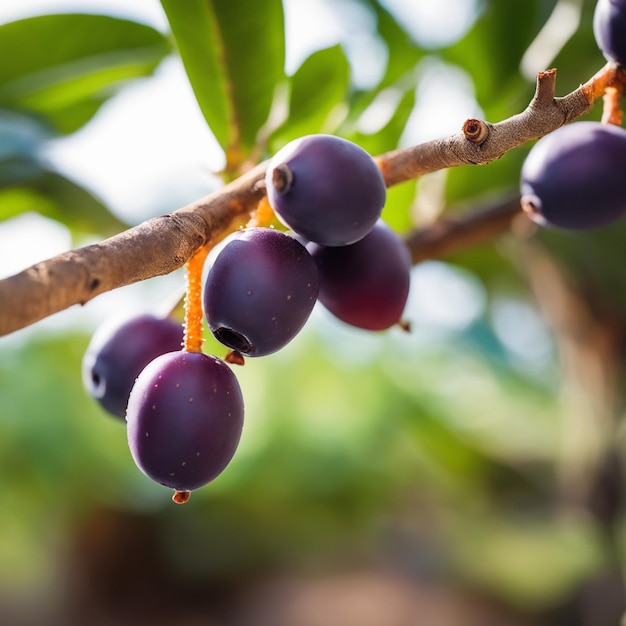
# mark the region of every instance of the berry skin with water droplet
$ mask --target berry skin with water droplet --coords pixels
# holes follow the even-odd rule
[[[226,467],[231,460],[239,444],[244,421],[244,404],[238,381],[228,365],[218,358],[199,352],[176,351],[156,358],[140,374],[130,394],[127,413],[127,436],[132,457],[139,469],[154,481],[180,492],[192,491],[214,480]]]

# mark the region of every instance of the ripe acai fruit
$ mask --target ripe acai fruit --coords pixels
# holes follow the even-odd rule
[[[327,247],[312,243],[306,245],[317,265],[320,276],[319,301],[338,318],[351,325],[368,330],[383,330],[399,323],[407,301],[410,282],[411,259],[407,247],[399,236],[380,219],[369,234],[354,244],[340,247]]]
[[[522,207],[538,224],[578,230],[591,229],[605,226],[618,219],[626,212],[626,194],[624,186],[624,173],[626,169],[626,130],[618,126],[589,121],[572,123],[556,130],[540,139],[529,152],[522,167],[521,180]]]
[[[143,368],[156,357],[167,352],[178,350],[182,347],[184,334],[182,324],[172,319],[146,314],[119,321],[107,322],[97,329],[90,342],[82,360],[82,377],[84,387],[108,412],[117,417],[124,419],[129,395],[135,380]]]
[[[381,172],[373,158],[359,146],[345,139],[329,135],[319,134],[305,136],[291,142],[274,155],[267,170],[266,179],[268,200],[280,221],[297,234],[308,240],[327,246],[347,245],[358,241],[370,231],[380,216],[386,199],[386,186]]]
[[[593,24],[593,30],[597,45],[603,53],[606,59],[610,61],[615,61],[621,64],[626,64],[626,0],[598,0],[594,13]]]
[[[227,364],[216,357],[199,352],[176,351],[162,355],[146,366],[137,379],[129,398],[127,413],[127,438],[132,457],[139,469],[155,482],[182,492],[192,491],[210,482],[224,470],[234,455],[241,437],[244,415],[243,399],[237,379]]]
[[[319,288],[319,278],[315,263],[303,245],[286,233],[271,228],[250,228],[234,233],[225,239],[209,268],[205,279],[203,300],[205,315],[209,329],[220,342],[245,356],[255,357],[270,354],[282,348],[294,338],[308,319],[316,301]]]

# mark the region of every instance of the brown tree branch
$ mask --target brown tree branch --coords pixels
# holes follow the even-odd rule
[[[425,260],[445,258],[454,253],[489,241],[511,229],[513,221],[517,219],[521,220],[531,229],[535,229],[530,220],[520,209],[519,197],[515,196],[457,217],[451,218],[443,216],[427,227],[417,229],[406,235],[405,240],[410,250],[413,263],[416,264]]]
[[[76,304],[83,304],[99,294],[129,284],[171,272],[181,267],[199,247],[217,240],[247,221],[265,192],[263,184],[266,164],[261,163],[239,178],[218,191],[168,215],[154,218],[102,242],[73,250],[37,264],[13,276],[0,280],[0,336],[10,333]],[[465,123],[462,131],[447,138],[432,141],[404,150],[397,150],[376,157],[388,187],[439,170],[465,164],[487,164],[529,140],[538,138],[588,112],[608,87],[622,80],[623,71],[613,64],[608,64],[586,83],[565,97],[555,98],[556,69],[541,72],[538,76],[535,96],[524,112],[495,124],[474,120]],[[408,238],[416,262],[443,250],[447,252],[481,241],[508,228],[514,210],[509,206],[499,212],[465,217],[457,222],[443,221],[428,228],[425,232]]]
[[[464,125],[462,131],[447,137],[427,142],[408,149],[392,151],[377,157],[388,187],[435,171],[462,165],[484,165],[502,157],[505,153],[531,140],[536,139],[585,114],[592,108],[597,98],[601,97],[607,88],[620,80],[623,73],[616,65],[608,64],[586,83],[566,96],[555,98],[556,70],[552,69],[538,73],[535,95],[526,109],[522,112],[498,123],[492,124],[478,120],[468,120]]]
[[[266,167],[261,164],[222,189],[170,214],[153,218],[106,240],[61,254],[0,281],[0,335],[10,333],[75,304],[83,304],[101,293],[146,279],[170,273],[184,265],[199,247],[221,237],[246,222],[265,192],[262,184]]]

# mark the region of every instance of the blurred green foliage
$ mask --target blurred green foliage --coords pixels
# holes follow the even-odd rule
[[[105,415],[81,387],[80,362],[89,337],[76,331],[29,329],[0,342],[0,597],[54,579],[58,546],[71,543],[76,527],[93,511],[109,509],[151,516],[160,530],[160,548],[170,568],[193,580],[234,580],[279,567],[307,570],[319,563],[377,562],[384,558],[427,575],[482,589],[530,613],[558,605],[610,561],[594,520],[562,511],[557,499],[559,465],[568,416],[553,340],[545,329],[542,357],[530,357],[513,350],[494,322],[499,301],[506,297],[539,319],[520,271],[515,246],[496,241],[459,254],[442,265],[461,282],[481,285],[485,300],[461,294],[444,276],[438,286],[451,301],[447,309],[477,308],[474,317],[453,325],[424,313],[429,295],[419,291],[405,314],[415,325],[409,336],[396,329],[374,334],[351,330],[318,311],[305,331],[285,350],[237,369],[246,401],[247,419],[240,449],[227,471],[180,510],[171,505],[168,492],[139,473],[129,457],[123,424]],[[550,15],[557,1],[480,1],[474,21],[461,39],[442,49],[424,48],[381,0],[361,0],[352,4],[374,17],[375,34],[389,54],[386,68],[371,90],[358,89],[342,43],[313,52],[290,77],[284,74],[284,20],[281,2],[196,1],[185,3],[162,0],[175,41],[147,26],[107,16],[67,15],[43,16],[0,26],[0,59],[20,50],[0,67],[0,220],[33,210],[64,224],[74,233],[104,237],[124,227],[97,198],[41,158],[47,141],[81,128],[129,81],[149,77],[168,54],[180,54],[203,115],[222,148],[230,153],[232,172],[247,158],[263,158],[289,140],[305,133],[330,132],[347,136],[375,154],[398,148],[418,100],[416,92],[424,61],[435,59],[463,71],[471,80],[476,101],[488,120],[496,121],[521,111],[532,96],[534,85],[519,69],[525,52]],[[461,167],[446,173],[437,199],[447,211],[460,211],[515,194],[526,145],[487,167]],[[620,300],[625,292],[623,274],[614,259],[622,240],[621,228],[589,236],[582,248],[580,236],[549,232],[544,239],[577,272],[592,275]],[[563,92],[584,81],[605,62],[594,44],[590,20],[594,2],[583,2],[580,27],[555,59]],[[410,182],[390,190],[384,218],[401,233],[419,224],[420,182]],[[359,122],[382,98],[388,106],[376,131],[364,131]],[[270,120],[270,110],[280,104],[288,113],[277,121]],[[220,353],[221,348],[209,339],[205,350]],[[332,4],[341,19],[343,2]],[[506,332],[525,332],[523,325]]]
[[[6,219],[32,210],[63,222],[75,234],[108,236],[124,228],[124,224],[110,212],[98,198],[59,172],[53,171],[44,153],[47,142],[57,137],[80,130],[97,112],[103,103],[131,81],[151,75],[161,61],[171,50],[166,38],[156,30],[141,24],[108,16],[71,14],[38,16],[0,25],[0,58],[12,60],[0,66],[0,219]]]
[[[161,4],[165,10],[179,51],[202,112],[223,149],[243,160],[255,145],[258,132],[266,120],[271,108],[275,86],[283,81],[285,56],[284,45],[284,21],[281,0],[270,0],[260,3],[253,0],[244,0],[235,4],[216,0],[196,0],[182,4],[173,0],[163,0]]]

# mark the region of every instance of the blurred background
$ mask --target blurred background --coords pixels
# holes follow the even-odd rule
[[[626,607],[622,574],[625,532],[623,470],[626,281],[621,262],[625,224],[583,234],[515,229],[492,242],[415,266],[405,317],[413,329],[370,333],[349,328],[318,307],[302,333],[284,350],[236,369],[246,401],[246,422],[240,448],[225,472],[182,507],[173,506],[169,492],[142,475],[129,457],[124,424],[106,414],[81,387],[81,358],[95,328],[114,314],[166,310],[182,293],[181,272],[111,292],[0,339],[0,623],[4,625],[301,626],[553,626],[617,626]],[[171,38],[167,18],[158,0],[24,0],[0,6],[0,279],[67,249],[98,241],[150,217],[172,211],[220,187],[226,161],[218,132],[210,131]],[[236,43],[241,57],[263,56],[270,41],[281,45],[270,123],[256,129],[252,155],[263,158],[291,139],[313,131],[347,136],[375,154],[457,132],[468,116],[498,121],[523,110],[532,97],[537,71],[558,67],[557,94],[566,95],[605,64],[592,35],[593,0],[287,0],[269,3],[248,1],[241,13],[256,37]],[[527,144],[486,167],[459,167],[390,189],[383,217],[402,234],[515,197]],[[271,3],[280,18],[255,30]],[[222,356],[226,350],[207,338],[205,350]],[[588,117],[600,119],[600,104]]]

